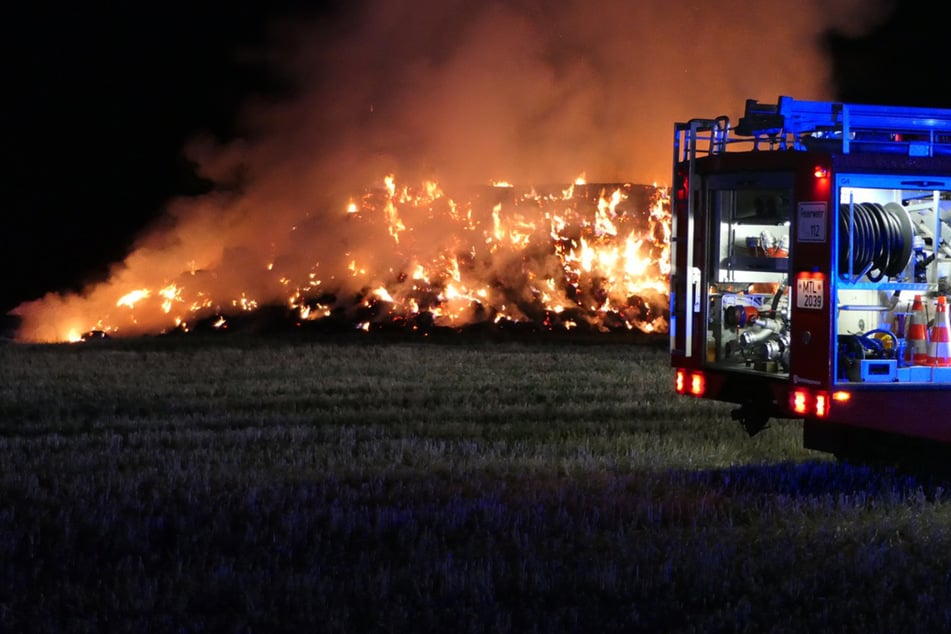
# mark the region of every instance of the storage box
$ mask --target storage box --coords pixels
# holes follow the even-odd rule
[[[928,366],[913,365],[900,368],[897,369],[897,379],[901,382],[931,382],[932,378],[932,368]]]
[[[945,383],[951,383],[951,366],[935,366],[932,370],[932,381],[938,383],[938,382]]]
[[[863,359],[860,363],[860,377],[862,381],[869,382],[892,382],[897,380],[897,361],[894,359],[887,359],[875,360]]]

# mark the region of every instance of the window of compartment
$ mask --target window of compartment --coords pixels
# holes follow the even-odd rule
[[[710,181],[709,196],[711,226],[708,265],[710,283],[707,328],[707,362],[720,367],[748,371],[780,374],[788,372],[789,323],[788,288],[790,237],[790,222],[793,206],[792,175],[785,173],[767,173],[755,175],[717,176]]]
[[[909,180],[877,175],[840,175],[839,182],[849,184],[838,188],[837,269],[835,299],[836,311],[834,328],[836,334],[835,381],[845,383],[951,383],[951,359],[947,359],[947,347],[931,338],[936,316],[946,314],[950,291],[948,280],[951,275],[951,196],[942,177]]]

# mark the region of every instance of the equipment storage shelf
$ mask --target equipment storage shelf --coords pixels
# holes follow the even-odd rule
[[[788,272],[788,259],[776,257],[761,257],[737,255],[725,258],[721,264],[723,267],[735,270],[769,272]]]

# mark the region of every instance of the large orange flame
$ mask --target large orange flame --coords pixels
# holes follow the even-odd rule
[[[532,188],[523,192],[504,182],[448,197],[434,181],[415,186],[399,185],[394,175],[386,175],[383,186],[341,203],[335,229],[340,231],[339,253],[316,253],[301,267],[299,255],[249,263],[252,273],[223,285],[222,280],[232,277],[223,258],[196,270],[193,259],[182,264],[174,276],[149,280],[145,272],[175,270],[167,252],[140,249],[106,281],[77,296],[50,295],[15,309],[24,321],[17,338],[26,341],[69,341],[94,331],[120,336],[191,330],[201,323],[222,329],[238,315],[252,313],[265,305],[283,306],[294,321],[307,323],[325,319],[349,320],[355,328],[368,330],[378,323],[401,323],[416,327],[422,315],[435,326],[462,327],[478,322],[532,322],[549,329],[569,329],[582,325],[602,331],[623,329],[665,333],[669,267],[669,201],[665,187],[585,184],[582,179],[567,188]]]

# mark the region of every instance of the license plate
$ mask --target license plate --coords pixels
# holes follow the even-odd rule
[[[822,310],[824,306],[824,280],[816,278],[801,278],[797,280],[797,308],[817,310]]]

